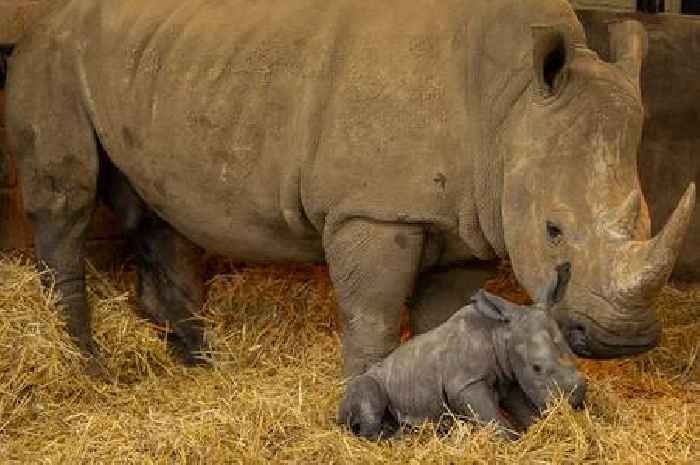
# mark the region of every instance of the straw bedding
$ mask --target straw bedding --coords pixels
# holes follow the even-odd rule
[[[342,392],[338,328],[334,319],[335,305],[332,290],[322,269],[311,267],[225,267],[209,280],[208,301],[202,313],[209,330],[213,368],[183,368],[166,348],[162,330],[136,316],[131,299],[134,274],[124,270],[107,274],[91,271],[88,284],[98,342],[110,374],[110,380],[93,379],[83,373],[81,358],[65,335],[51,290],[40,291],[38,271],[31,261],[16,254],[0,260],[0,463],[210,463],[393,463],[621,463],[697,464],[700,460],[700,288],[666,288],[656,305],[666,325],[662,347],[634,359],[580,363],[591,381],[588,407],[574,412],[564,402],[552,405],[546,417],[515,443],[496,439],[491,429],[462,425],[440,437],[429,424],[392,441],[374,443],[354,438],[334,423],[335,410]],[[512,279],[504,274],[490,286],[511,296],[525,298],[514,289]]]

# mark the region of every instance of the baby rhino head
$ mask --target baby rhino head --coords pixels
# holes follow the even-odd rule
[[[491,319],[495,313],[502,316],[501,320],[507,323],[505,330],[504,358],[508,360],[514,376],[531,403],[540,410],[545,408],[548,401],[560,391],[566,395],[573,407],[580,407],[585,399],[586,389],[585,379],[577,370],[574,356],[556,322],[549,314],[549,310],[563,298],[570,275],[569,263],[558,266],[556,276],[543,292],[536,304],[531,307],[524,307],[513,304],[497,297],[483,292],[476,298],[475,306],[480,313],[490,312]]]
[[[574,356],[555,321],[541,309],[532,309],[513,323],[511,339],[508,349],[510,359],[516,379],[530,401],[539,409],[543,409],[549,400],[560,391],[566,395],[573,407],[580,407],[585,399],[586,389],[585,379],[577,370]]]

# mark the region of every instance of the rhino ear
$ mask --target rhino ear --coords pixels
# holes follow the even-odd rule
[[[501,322],[510,322],[512,314],[511,303],[484,290],[480,290],[472,297],[472,304],[478,313],[487,318]]]
[[[639,21],[633,20],[624,20],[620,21],[612,22],[608,25],[610,36],[610,48],[612,61],[634,81],[639,89],[639,83],[641,72],[642,63],[648,52],[648,37],[645,29]]]
[[[571,265],[568,261],[559,265],[555,268],[556,274],[554,278],[544,289],[541,293],[538,300],[539,305],[545,308],[550,308],[562,300],[566,292],[571,275]]]
[[[540,25],[531,26],[533,41],[533,61],[534,81],[541,96],[546,97],[554,95],[562,84],[568,63],[571,57],[571,53],[564,26]]]

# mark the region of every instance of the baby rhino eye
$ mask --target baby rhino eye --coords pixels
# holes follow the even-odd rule
[[[533,364],[532,367],[535,373],[540,374],[542,371],[542,367],[538,364]]]

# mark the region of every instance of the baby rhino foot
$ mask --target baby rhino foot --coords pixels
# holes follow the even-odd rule
[[[371,440],[385,439],[394,435],[398,427],[387,410],[388,404],[388,398],[380,385],[371,377],[367,375],[361,375],[350,382],[340,406],[338,416],[338,422],[347,427],[356,435]]]

